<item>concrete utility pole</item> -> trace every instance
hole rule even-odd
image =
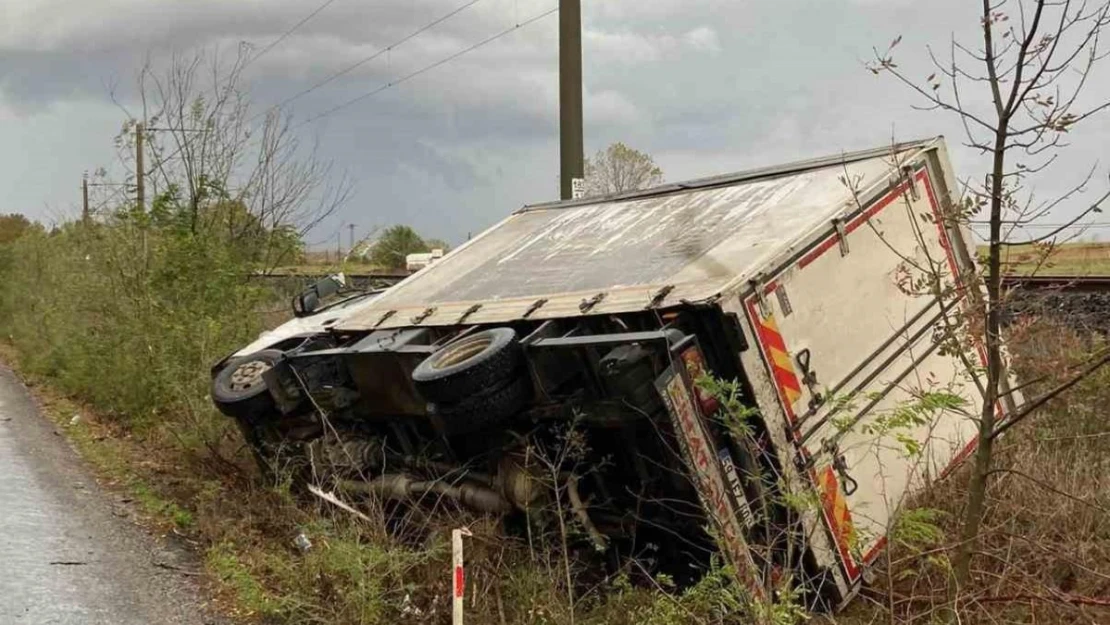
[[[87,224],[90,218],[89,196],[88,189],[89,188],[88,181],[88,175],[87,172],[83,174],[82,183],[82,223]]]
[[[560,141],[561,167],[560,190],[562,199],[571,199],[574,195],[575,179],[584,179],[583,105],[581,27],[581,0],[560,0]]]
[[[136,124],[135,131],[135,142],[136,154],[135,158],[136,168],[136,193],[137,205],[140,211],[145,211],[145,172],[143,143],[144,137],[144,130],[142,122]]]
[[[352,223],[347,226],[349,230],[349,248],[348,253],[353,253],[354,249],[354,237],[356,225]]]

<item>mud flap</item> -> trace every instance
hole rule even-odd
[[[741,585],[756,599],[764,599],[766,595],[763,576],[754,561],[745,534],[752,517],[751,510],[741,491],[738,498],[733,486],[735,472],[730,457],[723,467],[720,459],[727,456],[727,450],[719,451],[708,426],[703,412],[714,399],[703,395],[694,382],[694,377],[704,372],[704,359],[695,340],[691,337],[672,347],[672,363],[656,381],[656,387],[670,416],[686,464],[704,509],[710,520],[718,545],[733,568]]]

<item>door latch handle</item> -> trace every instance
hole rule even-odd
[[[845,496],[850,496],[858,490],[859,483],[849,474],[845,456],[840,451],[837,443],[827,439],[822,445],[824,451],[830,454],[832,458],[832,467],[837,475],[840,486],[843,491]]]
[[[801,381],[805,384],[810,394],[809,408],[814,409],[824,403],[825,399],[818,389],[818,381],[816,372],[811,367],[811,353],[809,349],[805,348],[800,351],[795,358],[802,375]]]
[[[834,461],[834,468],[838,475],[839,480],[845,496],[850,496],[858,490],[859,485],[857,481],[849,475],[844,456],[840,454]]]

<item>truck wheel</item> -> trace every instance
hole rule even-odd
[[[280,350],[264,350],[239,358],[233,359],[212,379],[211,394],[214,403],[223,414],[249,423],[275,409],[272,397],[269,393],[263,375],[272,368],[284,357]]]
[[[515,375],[520,359],[520,350],[515,331],[509,328],[494,328],[453,341],[421,362],[413,371],[412,378],[418,391],[425,400],[435,403],[456,403],[476,394],[488,393],[490,388],[498,388]]]
[[[526,375],[520,375],[501,387],[481,394],[471,396],[459,402],[451,404],[437,404],[437,408],[448,435],[456,435],[470,433],[498,424],[515,415],[525,408],[532,392],[531,379]]]

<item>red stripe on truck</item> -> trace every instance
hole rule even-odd
[[[907,188],[906,183],[902,183],[846,225],[845,230],[847,234],[853,232],[900,196]],[[810,264],[829,250],[838,245],[838,236],[833,235],[821,243],[813,250],[801,258],[798,264],[798,268],[803,268]],[[924,177],[924,172],[919,176]]]
[[[800,382],[794,369],[791,357],[773,315],[762,316],[755,305],[754,301],[748,300],[747,305],[749,314],[758,335],[758,341],[773,378],[786,414],[792,424],[795,419],[793,405],[802,395]]]

